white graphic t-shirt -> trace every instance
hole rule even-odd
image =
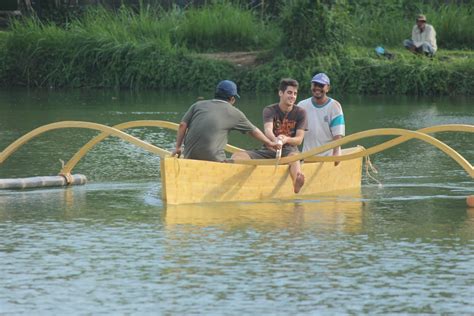
[[[305,133],[303,145],[303,152],[305,152],[333,141],[333,137],[338,135],[345,136],[345,123],[342,108],[338,101],[331,98],[323,105],[318,105],[312,98],[308,98],[299,102],[297,105],[305,109],[307,114],[308,125],[308,129]],[[332,149],[317,155],[328,156],[332,155]]]

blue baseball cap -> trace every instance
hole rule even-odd
[[[237,91],[237,85],[232,81],[228,80],[224,80],[220,82],[219,83],[216,88],[216,94],[219,94],[223,96],[230,97],[234,96],[235,97],[240,98],[240,97]]]
[[[324,73],[319,73],[314,76],[311,81],[313,83],[319,83],[325,85],[330,85],[330,80],[328,76]]]

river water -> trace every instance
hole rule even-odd
[[[84,173],[90,181],[84,186],[16,191],[0,191],[0,313],[5,314],[273,314],[365,314],[398,313],[474,314],[474,210],[466,207],[465,196],[474,193],[474,182],[459,165],[436,148],[415,140],[371,157],[379,173],[374,175],[383,186],[364,175],[362,191],[340,196],[318,196],[292,201],[271,201],[252,203],[226,203],[167,207],[161,200],[159,158],[121,140],[111,138],[101,143],[78,164],[73,173]],[[146,92],[18,90],[0,91],[0,149],[4,148],[23,134],[41,125],[62,120],[84,120],[110,125],[132,120],[155,119],[178,122],[191,103],[201,95],[194,93]],[[372,128],[394,127],[414,130],[438,124],[474,124],[474,98],[437,98],[334,96],[343,104],[348,134]],[[26,144],[0,166],[0,178],[56,174],[78,148],[97,133],[78,129],[47,132]],[[466,133],[440,133],[433,135],[455,149],[469,161],[474,162],[474,136]],[[275,95],[243,95],[238,105],[260,128],[262,106],[278,101]],[[174,147],[175,133],[155,128],[140,128],[129,131],[133,135],[169,150]],[[247,136],[236,133],[230,136],[230,143],[242,148],[253,148],[259,145]],[[388,138],[380,137],[358,142],[366,147],[380,143]]]

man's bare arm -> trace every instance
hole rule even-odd
[[[278,138],[282,140],[283,144],[288,144],[294,146],[298,146],[303,142],[304,136],[305,131],[303,129],[299,129],[296,131],[296,135],[294,137],[290,137],[283,135],[279,135],[279,137]]]
[[[180,122],[177,132],[176,146],[172,153],[172,156],[178,155],[176,156],[180,157],[181,153],[181,148],[187,129],[187,123],[185,122]]]

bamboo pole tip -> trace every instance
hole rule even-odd
[[[466,202],[468,207],[473,208],[474,208],[474,195],[469,195],[468,197],[467,195]]]

